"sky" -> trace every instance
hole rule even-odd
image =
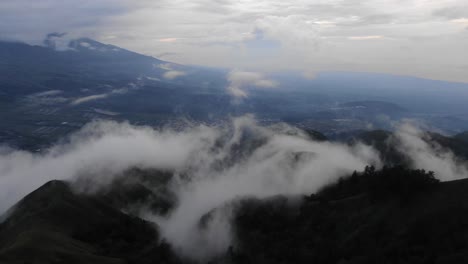
[[[87,0],[80,1],[56,0],[1,0],[0,5],[0,38],[4,40],[18,40],[33,44],[42,44],[45,35],[52,32],[67,33],[66,38],[87,37],[169,61],[185,64],[192,64],[262,72],[289,70],[299,71],[311,78],[320,71],[361,71],[408,75],[434,79],[468,82],[468,2],[464,0],[263,0],[248,1],[214,0]]]

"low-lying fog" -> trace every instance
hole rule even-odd
[[[152,215],[149,211],[142,215],[147,219],[156,222],[160,227],[163,237],[185,256],[198,259],[210,257],[226,250],[232,240],[230,225],[230,203],[241,197],[252,197],[263,198],[278,195],[291,195],[310,194],[329,183],[356,170],[362,170],[367,165],[382,166],[378,152],[372,148],[359,143],[351,146],[339,143],[313,141],[302,131],[284,124],[260,126],[251,115],[233,119],[224,125],[210,126],[188,123],[185,129],[158,129],[106,121],[97,121],[87,125],[68,139],[39,154],[4,147],[0,149],[0,213],[4,212],[27,194],[51,179],[68,180],[78,185],[76,179],[84,177],[98,189],[110,183],[113,178],[132,167],[148,168],[174,172],[175,176],[170,185],[178,200],[177,206],[166,216]],[[440,180],[449,180],[462,178],[468,175],[465,165],[456,163],[453,153],[428,143],[422,137],[423,133],[414,125],[404,123],[396,127],[396,141],[388,144],[398,144],[397,149],[410,160],[413,167],[434,171]],[[217,208],[208,226],[201,230],[198,225],[201,217]]]

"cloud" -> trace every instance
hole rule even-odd
[[[158,40],[160,41],[158,42],[175,42],[179,39],[175,38],[163,38]]]
[[[166,72],[163,73],[162,77],[169,80],[173,80],[179,77],[187,75],[187,73],[183,71],[174,69],[174,65],[170,63],[163,63],[155,66],[157,67],[166,71]]]
[[[96,122],[87,125],[80,131],[72,136],[68,144],[53,147],[43,154],[35,154],[23,151],[4,149],[0,149],[0,177],[1,187],[0,211],[4,211],[9,206],[34,189],[49,180],[56,179],[72,179],[81,175],[101,175],[102,177],[96,179],[98,183],[103,183],[110,179],[103,175],[114,175],[131,166],[154,167],[162,169],[174,169],[182,167],[184,160],[188,159],[192,152],[191,148],[197,148],[202,144],[205,137],[212,136],[209,131],[201,127],[193,129],[190,133],[181,133],[159,132],[146,127],[133,127],[126,123]]]
[[[169,71],[173,69],[171,63],[164,63],[162,64],[156,65],[154,66],[164,70]]]
[[[185,76],[186,74],[186,72],[180,71],[170,70],[172,71],[168,71],[163,74],[163,77],[166,79],[172,80],[182,76]]]
[[[50,90],[48,91],[41,92],[39,93],[33,94],[33,96],[42,97],[44,97],[56,95],[63,93],[63,91],[61,90]]]
[[[246,37],[242,44],[246,48],[247,56],[253,60],[263,60],[277,55],[277,54],[281,49],[281,42],[277,40],[273,39],[268,39],[262,29],[256,28],[252,33],[246,34]]]
[[[146,79],[153,81],[162,81],[158,78],[154,77],[146,76]]]
[[[54,32],[56,33],[50,33],[48,34],[43,42],[45,46],[54,49],[63,49],[64,47],[63,43],[59,44],[60,43],[60,39],[66,35],[66,33],[60,33]],[[69,45],[65,45],[65,49],[67,46]]]
[[[460,29],[460,23],[450,23],[450,20],[468,18],[465,0],[430,1],[426,0],[410,0],[405,2],[405,8],[401,8],[401,0],[392,0],[381,2],[367,0],[354,2],[328,0],[308,1],[304,0],[290,1],[269,0],[249,1],[232,1],[182,0],[177,2],[163,1],[153,1],[107,0],[88,2],[84,5],[77,2],[53,0],[45,1],[5,0],[0,2],[0,38],[20,40],[35,44],[41,44],[45,35],[51,32],[68,32],[67,38],[86,36],[145,54],[154,55],[172,53],[171,59],[178,63],[234,68],[247,68],[253,71],[293,70],[304,71],[310,69],[315,71],[332,70],[353,70],[392,73],[447,80],[468,81],[467,73],[459,67],[465,63],[461,58],[467,57],[466,43],[467,39],[465,27]],[[378,41],[360,41],[359,45],[348,41],[348,36],[386,36]],[[431,37],[431,43],[424,40]],[[402,45],[409,49],[401,49]]]
[[[93,110],[97,113],[110,116],[115,116],[120,114],[117,112],[115,112],[107,110],[95,108]]]
[[[413,167],[419,169],[424,169],[430,171],[434,171],[436,175],[440,180],[447,181],[459,179],[468,177],[468,168],[466,163],[458,160],[454,154],[449,150],[445,149],[436,143],[429,144],[428,141],[431,141],[430,135],[425,134],[418,126],[410,122],[404,122],[398,126],[396,133],[397,143],[398,148],[411,162]]]
[[[284,125],[268,127],[259,126],[253,118],[249,116],[235,119],[223,126],[188,125],[183,129],[173,130],[169,128],[158,130],[147,127],[132,126],[127,123],[103,122],[92,122],[71,136],[67,143],[58,144],[41,154],[35,154],[20,150],[0,149],[0,211],[3,212],[25,195],[49,180],[55,179],[70,180],[79,185],[78,179],[88,179],[94,189],[105,186],[111,182],[113,178],[132,167],[149,168],[176,172],[171,185],[179,204],[167,218],[147,214],[146,218],[158,223],[164,238],[185,256],[203,259],[225,251],[232,241],[229,231],[229,215],[220,214],[207,223],[206,229],[198,229],[200,218],[215,209],[225,206],[228,212],[230,202],[244,196],[267,197],[279,194],[292,195],[313,192],[338,177],[363,168],[369,163],[378,164],[377,155],[369,148],[361,145],[352,147],[345,145],[310,141],[300,130]],[[258,146],[247,144],[245,140]],[[76,185],[78,189],[86,189]]]
[[[49,90],[47,91],[31,94],[25,97],[22,101],[22,102],[27,104],[30,105],[51,105],[63,103],[68,103],[69,99],[62,96],[63,92],[62,90]]]
[[[378,35],[372,35],[368,36],[352,36],[348,37],[348,39],[353,40],[371,40],[380,39],[384,38],[384,36]]]
[[[256,72],[252,72],[242,71],[235,70],[230,72],[227,77],[229,84],[227,88],[228,93],[237,98],[244,98],[248,97],[248,93],[247,93],[246,89],[250,87],[265,88],[274,88],[278,86],[278,83],[272,80],[266,78],[261,74]]]
[[[451,20],[451,22],[463,25],[464,26],[468,26],[468,18],[457,18],[459,19],[455,19]]]
[[[108,95],[110,94],[105,93],[107,94],[100,94],[88,96],[78,98],[71,102],[71,105],[77,105],[88,102],[97,100],[104,99],[110,96]]]
[[[157,80],[157,78],[143,78],[143,76],[141,76],[137,78],[136,82],[131,82],[127,84],[127,87],[112,89],[108,92],[104,93],[81,97],[73,100],[70,104],[73,105],[77,105],[97,100],[105,99],[111,96],[120,95],[122,95],[127,93],[131,91],[139,90],[144,84],[144,79],[151,80]],[[112,88],[112,86],[108,86],[107,88]]]
[[[0,147],[0,213],[4,211],[25,195],[51,179],[71,180],[78,190],[85,190],[81,183],[88,182],[94,191],[111,183],[113,179],[129,168],[155,169],[174,172],[174,177],[169,186],[177,198],[177,206],[166,216],[156,215],[150,212],[141,212],[145,219],[156,222],[160,228],[161,235],[182,255],[193,259],[204,260],[225,252],[234,241],[231,231],[231,216],[237,200],[247,197],[266,198],[278,195],[292,196],[312,193],[341,176],[349,175],[353,170],[362,170],[367,164],[381,165],[376,150],[360,144],[350,145],[337,143],[311,141],[302,131],[284,124],[261,126],[250,116],[244,116],[223,124],[210,126],[186,123],[184,127],[160,129],[106,121],[92,122],[71,136],[68,140],[54,146],[40,154]],[[397,147],[410,160],[413,167],[435,171],[438,178],[449,180],[467,177],[466,165],[457,162],[453,154],[436,145],[427,144],[424,133],[412,125],[404,123],[396,130]],[[201,228],[200,222],[209,212],[211,216]]]
[[[460,3],[462,5],[454,5],[441,8],[434,11],[433,14],[436,16],[442,17],[451,20],[463,18],[467,18],[468,16],[468,5],[464,5]]]
[[[119,0],[114,1],[108,0],[104,0],[86,4],[75,2],[54,0],[48,1],[35,1],[33,2],[25,0],[6,0],[0,2],[0,35],[8,39],[16,39],[28,42],[34,44],[42,44],[44,37],[51,32],[68,32],[67,37],[73,38],[86,35],[94,38],[97,32],[94,29],[99,25],[102,18],[112,16],[128,10],[125,1]]]

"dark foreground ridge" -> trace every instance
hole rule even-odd
[[[275,197],[264,200],[246,198],[236,202],[236,209],[233,220],[235,235],[235,242],[226,254],[209,263],[458,263],[468,263],[468,180],[463,180],[440,183],[431,172],[395,167],[377,170],[369,166],[364,172],[352,174],[324,188],[316,194],[297,198]],[[171,195],[156,196],[139,184],[122,185],[120,181],[103,194],[84,195],[73,192],[67,183],[60,181],[50,181],[21,200],[0,227],[0,263],[185,263],[169,245],[160,239],[157,226],[132,215],[123,213],[121,209],[133,201],[151,200],[153,210],[164,214],[174,206],[166,200]],[[158,174],[164,179],[157,184],[165,184],[168,174]]]
[[[110,206],[102,198],[74,194],[67,183],[60,181],[50,181],[27,196],[17,204],[12,213],[0,226],[0,263],[155,263],[172,263],[174,258],[167,244],[159,242],[159,237],[156,226],[139,218],[125,214]]]

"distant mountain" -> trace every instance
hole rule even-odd
[[[133,123],[152,125],[159,125],[178,117],[183,118],[207,119],[226,115],[237,111],[230,105],[231,97],[225,93],[226,81],[226,73],[221,70],[181,65],[164,61],[93,40],[88,38],[80,38],[70,42],[67,49],[56,50],[53,46],[34,46],[22,43],[8,42],[0,42],[0,109],[0,144],[7,144],[17,148],[38,150],[59,139],[94,119],[128,120]]]
[[[278,87],[266,89],[255,89],[244,80],[245,86],[249,93],[246,99],[233,98],[225,89],[230,85],[229,70],[172,63],[87,38],[74,39],[60,49],[54,41],[48,38],[41,47],[15,42],[0,42],[0,142],[16,148],[40,151],[94,119],[108,119],[152,126],[161,126],[179,119],[213,123],[222,122],[231,116],[254,114],[260,122],[267,123],[283,121],[306,130],[318,131],[328,138],[338,138],[353,131],[365,131],[371,129],[391,129],[392,124],[404,118],[418,119],[449,134],[454,134],[468,129],[468,110],[465,98],[468,94],[468,85],[398,76],[364,73],[322,72],[312,80],[296,73],[288,72],[265,74],[266,78],[278,83]],[[49,37],[63,37],[63,34],[53,33]]]
[[[354,102],[349,102],[341,104],[340,106],[349,109],[358,110],[356,109],[367,110],[375,113],[379,113],[392,114],[405,112],[408,110],[394,103],[387,102],[383,101],[352,101]]]
[[[190,86],[201,85],[198,74],[205,75],[212,75],[210,79],[214,76],[209,70],[203,70],[193,67],[189,67],[167,62],[148,56],[143,55],[111,45],[107,45],[88,38],[82,38],[70,41],[67,50],[56,50],[49,47],[39,46],[33,46],[21,43],[9,42],[0,42],[0,69],[2,73],[0,80],[2,91],[0,98],[7,96],[15,98],[31,93],[36,93],[53,90],[58,90],[75,95],[79,95],[83,89],[90,89],[100,93],[106,90],[96,88],[100,86],[128,85],[129,82],[136,82],[139,77],[149,81],[158,80],[164,82],[173,82],[173,77],[165,78],[164,74],[171,71],[177,72],[181,75],[188,74],[187,70],[194,75],[190,77]]]

